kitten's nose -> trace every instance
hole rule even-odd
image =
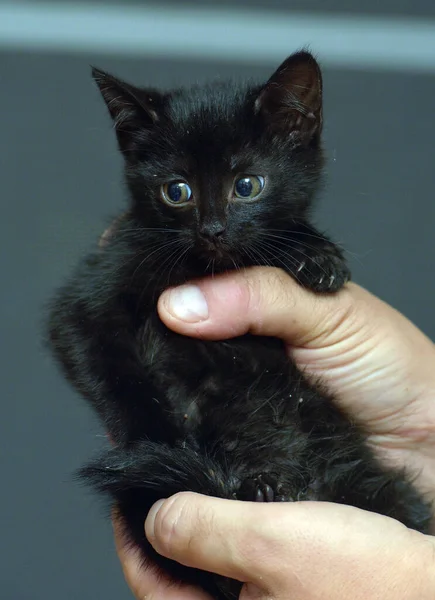
[[[202,238],[209,240],[217,240],[225,231],[225,224],[221,222],[216,221],[214,222],[203,223],[199,229],[199,233]]]

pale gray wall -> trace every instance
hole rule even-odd
[[[144,60],[120,60],[91,56],[43,55],[4,51],[0,56],[0,162],[1,184],[0,257],[1,293],[0,299],[1,387],[0,452],[1,474],[0,597],[6,600],[119,600],[129,598],[113,549],[109,525],[102,519],[99,503],[71,480],[71,474],[102,442],[101,433],[89,411],[61,379],[42,346],[40,338],[41,306],[78,256],[92,243],[110,217],[122,204],[119,159],[105,109],[88,75],[91,62],[133,81],[169,85],[173,82],[201,80],[213,75],[268,75],[264,67]],[[435,77],[400,74],[325,70],[326,101],[326,140],[331,158],[329,188],[319,213],[319,222],[348,247],[355,279],[399,308],[435,339],[435,321],[432,310],[435,294],[433,233],[435,229],[434,136]],[[410,2],[364,2],[364,10],[407,12]],[[415,13],[435,16],[433,1],[413,3]],[[322,8],[324,1],[278,3],[281,7]],[[356,11],[361,3],[336,1],[328,6]],[[270,5],[270,0],[256,0],[255,5]]]

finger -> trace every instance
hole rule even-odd
[[[148,539],[158,552],[183,564],[213,572],[245,582],[241,597],[245,599],[278,597],[283,598],[349,598],[354,596],[355,587],[359,590],[358,598],[374,598],[376,590],[392,591],[393,595],[381,596],[387,598],[397,598],[398,585],[406,589],[403,598],[410,598],[409,591],[411,574],[418,571],[417,566],[424,563],[418,574],[423,582],[429,568],[433,568],[433,545],[422,535],[412,531],[393,519],[344,505],[314,502],[286,503],[253,503],[218,499],[191,493],[181,493],[153,506],[144,527]],[[373,573],[373,564],[377,564],[376,577]]]
[[[356,304],[367,293],[354,284],[348,284],[339,294],[325,295],[317,295],[303,288],[288,275],[281,270],[267,267],[254,267],[242,272],[234,272],[196,281],[189,284],[167,290],[161,296],[158,303],[159,316],[170,329],[182,334],[209,339],[226,339],[249,333],[272,336],[291,341],[296,345],[307,345],[312,341],[328,334],[347,319]]]
[[[145,524],[145,531],[148,539],[157,552],[187,566],[194,567],[252,584],[263,590],[274,587],[280,576],[286,563],[290,536],[297,541],[297,536],[300,507],[286,503],[264,504],[219,499],[186,492],[157,503],[151,510]]]
[[[210,596],[204,592],[192,586],[183,584],[178,584],[165,575],[156,566],[149,563],[145,564],[140,551],[129,543],[124,531],[124,526],[121,519],[114,513],[112,520],[117,553],[120,560],[126,582],[137,599],[140,600],[147,598],[154,600],[211,600]]]

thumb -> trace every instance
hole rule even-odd
[[[360,600],[377,597],[386,600],[433,598],[434,584],[434,539],[411,530],[393,519],[345,505],[317,502],[297,502],[255,503],[220,499],[187,492],[183,492],[155,504],[150,511],[145,524],[147,538],[158,553],[187,566],[219,574],[244,583],[240,597],[246,600],[265,598],[352,598]]]
[[[354,284],[348,284],[339,294],[319,295],[304,289],[282,270],[268,267],[254,267],[241,272],[227,273],[166,290],[160,297],[158,305],[159,316],[168,327],[180,334],[213,340],[227,339],[248,333],[278,337],[294,345],[307,346],[322,337],[322,344],[333,331],[336,339],[340,334],[337,330],[338,326],[344,323],[363,290]]]
[[[254,503],[220,499],[189,492],[183,492],[158,502],[151,508],[145,523],[146,536],[157,552],[184,565],[215,573],[266,589],[276,581],[277,574],[283,567],[280,547],[288,544],[288,531],[283,533],[283,519],[288,508],[284,503],[268,504]]]

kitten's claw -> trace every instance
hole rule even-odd
[[[265,501],[268,502],[273,502],[274,500],[274,493],[272,489],[269,485],[266,484],[264,491]]]
[[[275,502],[275,495],[273,489],[267,484],[266,484],[259,479],[257,482],[257,484],[254,501],[257,502]]]
[[[327,250],[323,250],[323,254],[315,255],[308,261],[303,261],[296,270],[295,276],[300,284],[316,292],[325,293],[331,293],[339,290],[350,278],[350,272],[342,256],[334,249]]]
[[[254,501],[257,502],[265,502],[265,496],[261,488],[259,486],[256,490]]]
[[[309,485],[307,489],[306,498],[306,499],[311,500],[319,500],[319,497],[321,492],[322,486],[321,482],[317,479],[314,479]]]
[[[266,502],[285,501],[282,495],[276,495],[276,492],[280,491],[281,486],[277,485],[275,481],[271,476],[261,474],[254,478],[246,479],[240,487],[237,493],[237,498],[242,500],[260,502]]]

